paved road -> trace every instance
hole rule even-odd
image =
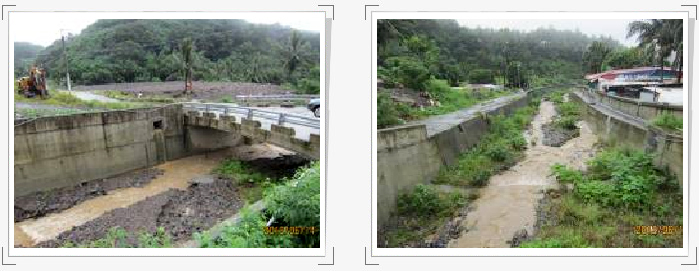
[[[522,92],[508,96],[501,97],[480,103],[471,107],[447,114],[443,115],[434,116],[427,119],[409,122],[406,124],[411,125],[417,125],[424,124],[426,127],[428,137],[441,133],[441,132],[449,129],[474,116],[475,114],[493,109],[505,104],[514,99],[517,99],[526,96],[526,93]]]

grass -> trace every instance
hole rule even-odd
[[[467,204],[467,199],[463,193],[457,191],[447,192],[439,191],[435,186],[419,184],[415,186],[412,190],[399,196],[397,204],[397,212],[391,216],[391,220],[400,221],[397,226],[386,230],[384,239],[388,241],[387,247],[410,247],[420,243],[425,240],[428,236],[435,233],[441,227],[461,208]]]
[[[76,109],[74,108],[57,108],[53,109],[49,108],[15,108],[15,113],[19,114],[27,118],[32,118],[44,116],[57,115],[61,115],[74,114],[88,112],[91,110]]]
[[[103,238],[79,244],[75,244],[71,242],[67,242],[62,245],[63,248],[165,248],[172,247],[172,242],[171,238],[164,228],[160,227],[153,233],[141,232],[136,235],[138,244],[134,245],[129,241],[131,235],[127,231],[119,227],[112,227]]]
[[[554,217],[544,225],[534,239],[523,243],[520,247],[682,247],[682,234],[672,234],[644,235],[636,233],[635,226],[682,226],[682,193],[677,180],[666,171],[653,167],[651,156],[640,151],[625,149],[611,149],[600,153],[588,163],[588,172],[583,172],[556,165],[551,169],[559,182],[573,184],[574,189],[563,193],[544,209]]]
[[[488,117],[490,128],[488,132],[473,149],[461,155],[455,166],[442,169],[434,182],[462,186],[468,186],[481,187],[487,185],[489,178],[498,172],[515,163],[523,154],[526,149],[527,141],[523,136],[523,132],[529,124],[538,107],[538,103],[535,102],[528,106],[517,110],[509,117],[503,115]]]
[[[151,106],[151,104],[143,103],[117,102],[104,102],[93,100],[83,100],[68,92],[51,92],[50,98],[42,99],[38,97],[30,98],[25,97],[22,95],[15,93],[14,98],[15,102],[35,103],[72,108],[85,109],[128,109]]]
[[[662,113],[655,118],[652,122],[653,125],[660,128],[672,131],[677,131],[681,132],[683,128],[683,119],[671,113]]]

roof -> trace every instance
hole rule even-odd
[[[635,67],[637,68],[626,69],[622,69],[612,70],[601,73],[593,74],[589,74],[585,76],[585,79],[590,80],[603,79],[607,80],[626,79],[635,79],[639,77],[642,77],[646,79],[653,79],[650,77],[659,77],[659,71],[662,69],[659,67]],[[668,71],[673,73],[677,76],[682,77],[682,72],[673,69],[669,67],[663,67],[662,71]]]

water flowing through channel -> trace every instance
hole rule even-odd
[[[158,176],[145,186],[124,188],[111,191],[106,195],[87,200],[63,211],[49,214],[43,217],[25,220],[14,225],[15,237],[15,246],[20,245],[30,247],[40,242],[53,239],[63,232],[92,220],[113,209],[127,207],[148,197],[159,194],[171,188],[185,190],[188,186],[190,180],[197,176],[210,173],[226,156],[228,150],[201,155],[192,156],[164,163],[155,167],[164,170],[163,174]]]
[[[566,165],[581,169],[585,166],[585,162],[591,159],[595,152],[595,143],[597,139],[584,121],[579,121],[580,135],[570,140],[560,147],[549,147],[542,144],[543,135],[542,126],[551,122],[556,113],[553,103],[548,101],[542,101],[539,113],[532,119],[531,128],[524,134],[529,145],[524,159],[509,169],[491,177],[489,184],[480,190],[480,197],[471,204],[472,209],[461,223],[462,231],[459,238],[450,241],[449,247],[469,247],[473,248],[490,247],[509,247],[507,241],[512,239],[515,233],[523,229],[532,234],[536,219],[536,211],[539,199],[543,197],[542,190],[558,185],[550,171],[551,166],[557,163]]]

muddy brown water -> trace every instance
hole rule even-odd
[[[555,187],[557,183],[551,174],[550,167],[556,163],[563,164],[579,169],[584,169],[586,161],[590,160],[596,151],[595,146],[597,138],[589,128],[587,122],[581,121],[577,124],[580,129],[580,135],[568,141],[560,147],[549,147],[542,144],[543,133],[541,127],[545,124],[551,122],[556,113],[553,103],[548,101],[542,101],[539,114],[533,118],[531,128],[524,133],[529,145],[524,159],[509,169],[491,177],[489,185],[481,189],[479,198],[471,204],[472,209],[461,223],[462,231],[459,238],[450,241],[449,247],[475,248],[492,247],[509,247],[508,242],[516,232],[523,229],[532,235],[536,219],[536,209],[539,201],[543,196],[542,190],[551,187]]]
[[[164,174],[160,175],[148,184],[142,187],[136,187],[124,188],[111,191],[106,195],[84,201],[70,208],[60,212],[49,214],[43,217],[25,220],[14,225],[15,246],[30,247],[40,242],[55,239],[60,233],[95,219],[112,210],[132,205],[148,197],[162,193],[171,188],[185,190],[189,185],[189,181],[197,176],[210,173],[222,160],[229,156],[231,150],[225,150],[203,155],[192,156],[164,163],[155,167],[163,170]]]

